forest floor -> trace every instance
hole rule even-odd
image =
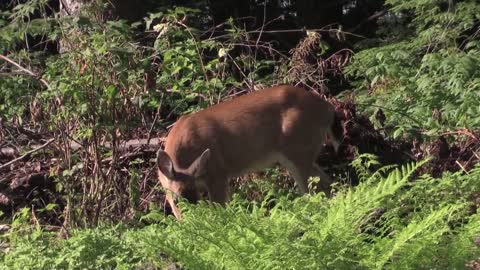
[[[419,161],[431,156],[431,161],[420,169],[417,174],[427,173],[435,177],[440,177],[443,171],[468,171],[480,161],[480,131],[463,130],[444,134],[431,142],[423,143],[418,140],[394,139],[387,137],[381,128],[377,129],[371,121],[363,115],[359,114],[353,102],[341,102],[335,99],[330,99],[342,119],[344,126],[344,140],[337,154],[331,147],[326,147],[326,151],[319,157],[318,161],[330,174],[348,178],[348,182],[352,184],[359,183],[353,169],[349,164],[360,153],[370,153],[378,156],[381,165],[398,164],[403,164],[410,161]],[[52,134],[47,132],[42,133],[35,129],[24,126],[7,126],[3,124],[4,141],[0,146],[0,173],[0,211],[4,212],[4,217],[10,217],[22,207],[34,207],[41,208],[50,203],[55,203],[61,205],[61,194],[55,191],[56,185],[53,176],[58,175],[60,169],[58,165],[62,157],[62,152],[53,138]],[[148,161],[141,164],[141,168],[143,179],[140,183],[143,209],[151,202],[162,203],[163,196],[151,191],[156,184],[156,173],[153,162],[156,151],[163,140],[163,134],[152,132],[146,129],[139,128],[129,133],[127,139],[120,144],[121,154],[117,166],[128,168],[131,161],[135,159],[142,159]],[[77,152],[82,151],[82,145],[73,142],[71,152]],[[58,220],[53,216],[48,216],[45,221],[58,225]],[[382,112],[376,115],[378,122],[382,125],[385,119]],[[112,159],[106,159],[101,162],[109,163]]]

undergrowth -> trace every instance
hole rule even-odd
[[[350,77],[355,88],[357,104],[373,114],[381,110],[385,113],[387,129],[393,132],[393,137],[412,135],[421,132],[432,137],[448,130],[467,129],[478,129],[480,125],[478,97],[476,98],[479,88],[480,44],[478,26],[480,7],[477,1],[472,0],[455,2],[443,0],[408,1],[388,0],[387,4],[391,5],[389,15],[381,19],[378,32],[381,42],[370,48],[363,47],[355,54],[353,63],[345,71]]]
[[[96,228],[73,230],[67,240],[59,240],[55,233],[49,232],[39,226],[33,227],[26,222],[17,222],[10,231],[1,238],[3,250],[0,254],[3,269],[35,268],[42,269],[101,269],[164,268],[173,262],[187,269],[428,269],[464,269],[467,262],[480,258],[480,249],[474,244],[480,236],[480,214],[476,212],[474,196],[480,192],[480,167],[476,167],[469,174],[447,173],[439,180],[424,175],[415,181],[410,181],[415,171],[422,163],[405,165],[397,168],[384,167],[371,174],[368,167],[379,164],[364,156],[353,164],[363,181],[356,187],[340,187],[335,197],[327,198],[322,192],[293,199],[280,195],[267,195],[261,202],[247,201],[237,194],[226,208],[202,202],[196,205],[183,204],[184,218],[181,222],[152,212],[141,219],[153,224],[130,227],[125,225],[104,225]]]

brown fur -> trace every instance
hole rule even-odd
[[[174,205],[174,195],[186,196],[190,201],[198,200],[198,191],[205,188],[211,201],[222,203],[228,201],[228,179],[250,172],[257,171],[278,163],[287,168],[295,180],[301,192],[308,192],[307,182],[308,176],[320,176],[322,189],[329,193],[331,179],[315,163],[316,157],[322,149],[327,135],[337,148],[339,143],[338,132],[332,132],[332,127],[336,127],[334,107],[317,95],[292,86],[277,86],[238,97],[203,110],[180,118],[170,132],[166,140],[165,151],[160,150],[157,159],[159,178],[164,188],[170,191],[167,198],[177,219],[181,217],[180,210]]]

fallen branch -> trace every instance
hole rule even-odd
[[[475,157],[479,160],[480,160],[480,156],[475,152],[477,151],[472,151],[473,155],[475,155]]]
[[[468,170],[466,170],[466,168],[457,160],[454,162],[462,169],[464,173],[468,174]]]
[[[14,163],[22,160],[33,153],[34,153],[46,147],[51,144],[54,140],[54,138],[52,138],[42,145],[37,148],[31,150],[27,152],[23,155],[6,163],[2,165],[0,165],[0,170],[9,166]]]
[[[469,137],[477,141],[480,140],[475,136],[474,132],[469,130],[470,129],[465,128],[464,129],[460,129],[452,131],[448,131],[441,134],[440,135],[440,136],[451,135],[458,135],[456,136],[463,135]]]
[[[156,146],[152,147],[154,145],[142,145],[144,146],[139,146],[134,149],[133,152],[130,152],[120,156],[117,161],[117,162],[121,162],[127,160],[131,160],[135,158],[141,157],[143,155],[150,153],[154,153],[158,150]],[[109,157],[102,160],[102,163],[108,163],[112,162],[113,158],[112,156]],[[150,147],[151,148],[142,149],[146,147]]]
[[[48,88],[49,88],[49,84],[43,79],[33,72],[23,67],[22,66],[11,59],[1,54],[0,53],[0,58],[9,63],[17,67],[18,68],[27,75],[28,75],[38,80]]]
[[[140,139],[133,139],[126,141],[121,141],[118,145],[118,151],[123,152],[127,152],[133,149],[143,147],[150,147],[157,148],[165,142],[166,138],[164,137],[158,137],[160,138]],[[15,153],[19,152],[12,147],[4,147],[0,149],[0,157],[4,156],[7,157],[17,154]],[[75,151],[79,149],[86,147],[73,140],[71,142],[71,150]],[[108,142],[101,144],[102,147],[111,148],[111,144]],[[34,145],[31,147],[41,147],[44,145]]]
[[[127,141],[123,141],[118,144],[118,151],[122,152],[126,152],[132,149],[143,147],[151,146],[152,147],[157,147],[165,142],[165,138],[163,137],[159,137],[161,138],[141,139],[132,139]],[[82,145],[78,143],[73,141],[71,145],[71,149],[73,150],[77,150],[83,147]],[[101,145],[101,146],[107,148],[112,148],[111,143],[107,142],[102,144]]]

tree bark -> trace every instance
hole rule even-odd
[[[107,2],[110,4],[110,7],[101,14],[104,20],[120,19],[124,19],[132,22],[142,19],[152,7],[148,0],[111,0]],[[83,8],[87,6],[95,3],[97,1],[91,0],[60,0],[60,8],[62,16],[78,16]]]

